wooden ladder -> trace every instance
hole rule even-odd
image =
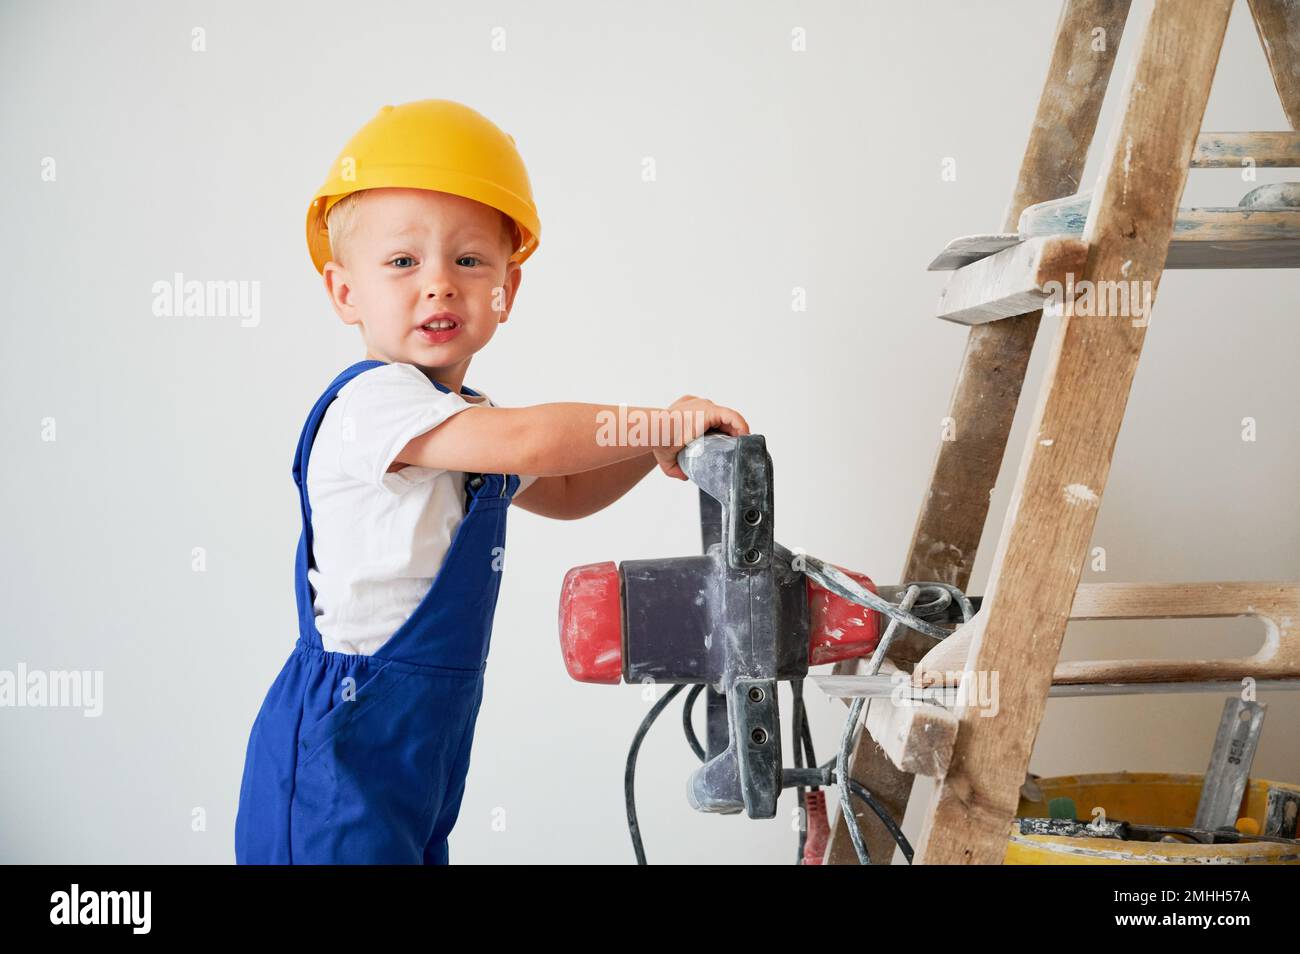
[[[1129,681],[1160,687],[1193,680],[1300,679],[1300,587],[1291,583],[1079,584],[1148,322],[1083,313],[1066,293],[1052,349],[964,669],[998,675],[998,715],[985,719],[976,707],[906,709],[874,698],[855,732],[851,771],[902,823],[916,771],[938,779],[916,850],[916,863],[1002,863],[1046,701],[1054,685]],[[1252,232],[1228,210],[1187,227],[1178,208],[1190,166],[1300,166],[1300,0],[1247,0],[1291,130],[1278,133],[1201,134],[1201,124],[1233,0],[1156,0],[1129,76],[1082,232],[1026,238],[1018,229],[1024,209],[1076,194],[1129,9],[1129,0],[1064,0],[1047,78],[1002,233],[954,241],[935,264],[955,270],[939,311],[971,328],[950,406],[956,437],[941,443],[905,564],[904,582],[934,580],[967,587],[1050,283],[1072,272],[1076,284],[1143,283],[1152,300],[1165,267],[1300,267],[1300,233],[1287,215],[1272,231]],[[1264,649],[1250,658],[1201,662],[1137,660],[1057,665],[1069,619],[1246,616],[1265,617],[1269,634]],[[865,810],[857,816],[872,860],[887,864],[896,847],[882,824]],[[934,643],[907,631],[890,651],[890,662],[908,672]],[[836,813],[825,863],[857,863],[846,826]],[[836,665],[834,678],[861,679],[854,661]]]

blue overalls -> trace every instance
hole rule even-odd
[[[408,619],[373,656],[325,651],[316,625],[313,593],[306,574],[312,559],[311,509],[306,486],[309,454],[326,409],[349,379],[384,362],[367,359],[343,370],[314,405],[300,437],[292,472],[300,497],[303,525],[295,565],[300,638],[269,691],[250,732],[235,828],[237,864],[448,863],[448,836],[459,813],[482,692],[494,613],[500,585],[508,507],[520,481],[516,474],[468,474],[466,511],[428,593]]]

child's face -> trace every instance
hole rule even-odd
[[[506,321],[521,279],[520,264],[508,261],[510,249],[502,231],[502,214],[489,206],[452,194],[417,189],[386,188],[370,190],[361,198],[357,216],[340,256],[345,261],[326,263],[324,277],[334,308],[345,323],[361,325],[370,358],[412,364],[437,374],[440,382],[459,390],[471,357],[491,340],[499,323]],[[457,331],[433,336],[420,328],[440,313],[449,313],[458,323]]]

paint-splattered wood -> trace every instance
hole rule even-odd
[[[1247,206],[1179,209],[1165,267],[1169,269],[1198,268],[1275,268],[1300,267],[1300,208],[1265,208],[1254,204]],[[1022,212],[1017,232],[966,236],[952,240],[927,268],[933,271],[960,269],[1008,251],[1035,237],[1082,235],[1091,204],[1092,191],[1033,205]],[[1272,191],[1283,198],[1289,184],[1273,184]]]
[[[1300,130],[1300,0],[1247,0],[1286,116],[1293,129]]]
[[[952,709],[937,705],[918,703],[899,704],[892,697],[874,699],[867,711],[866,730],[897,767],[911,774],[934,778],[943,777],[947,772],[958,728],[958,717]],[[844,676],[838,679],[864,678]]]
[[[878,700],[887,700],[895,696],[915,701],[920,704],[954,708],[961,702],[957,687],[946,685],[912,687],[902,690],[887,677],[863,675],[815,675],[810,677],[815,685],[831,698],[867,698],[873,704]],[[1200,680],[1191,682],[1064,684],[1052,684],[1048,698],[1084,698],[1129,695],[1162,695],[1195,693],[1236,695],[1244,688],[1240,679]],[[1300,691],[1300,679],[1256,680],[1253,688],[1258,693],[1281,691]]]
[[[1177,210],[1172,247],[1180,242],[1208,242],[1263,241],[1278,239],[1300,240],[1300,211],[1282,205],[1281,192],[1271,186],[1250,191],[1252,198],[1250,206],[1183,208]],[[1036,237],[1082,235],[1094,193],[1087,191],[1074,196],[1038,204],[1026,209],[1019,220],[1018,233],[1022,242]],[[1269,207],[1263,204],[1272,195],[1278,195],[1278,207]]]
[[[1192,168],[1242,168],[1252,166],[1258,168],[1283,168],[1300,167],[1300,135],[1293,131],[1263,131],[1259,132],[1234,132],[1202,133],[1199,137],[1190,163]]]
[[[940,298],[937,313],[939,318],[962,324],[972,325],[1009,318],[1042,309],[1052,282],[1063,288],[1081,274],[1087,258],[1087,245],[1080,239],[1067,236],[1038,236],[974,263],[955,272]]]
[[[1194,660],[1103,660],[1066,662],[1057,664],[1052,681],[1059,684],[1081,684],[1112,682],[1186,682],[1204,679],[1263,680],[1300,678],[1300,585],[1283,582],[1112,583],[1079,586],[1070,618],[1087,620],[1255,617],[1265,624],[1265,639],[1260,649],[1249,657]]]
[[[1300,208],[1300,182],[1282,182],[1262,185],[1255,188],[1242,197],[1238,204],[1242,208]]]
[[[943,250],[927,267],[927,271],[942,271],[959,269],[1018,244],[1021,240],[1018,232],[1002,233],[978,234],[957,237],[948,243]]]
[[[1247,657],[1188,660],[1100,660],[1057,663],[1052,684],[1196,682],[1210,680],[1253,678],[1257,680],[1300,678],[1300,585],[1282,582],[1235,582],[1082,584],[1077,588],[1069,620],[1115,620],[1255,617],[1265,624],[1265,640],[1257,652]],[[912,678],[923,685],[955,684],[959,680],[976,634],[987,618],[982,614],[941,642],[918,663]]]
[[[1037,312],[971,328],[950,404],[949,416],[957,423],[952,440],[941,440],[928,491],[923,501],[903,571],[903,580],[939,580],[966,587],[1018,401],[1040,317]],[[1053,52],[1003,228],[1013,229],[1022,209],[1033,203],[1077,192],[1129,11],[1129,0],[1064,0],[1056,29]],[[896,768],[868,733],[859,732],[854,739],[853,774],[881,799],[901,824],[914,778]],[[853,863],[855,859],[844,819],[833,818],[826,863]],[[873,857],[889,857],[893,839],[873,816],[864,823],[863,833]],[[909,666],[929,648],[927,640],[905,633],[893,644],[892,657]],[[853,671],[837,664],[835,672]]]
[[[986,620],[973,639],[965,670],[998,674],[998,716],[984,719],[976,708],[963,710],[949,773],[939,783],[924,820],[916,861],[923,863],[1000,863],[1044,709],[1148,323],[1075,318],[1068,302],[1059,324],[979,616]],[[1156,0],[1121,100],[1121,112],[1104,151],[1098,191],[1084,234],[1090,253],[1083,279],[1096,283],[1126,280],[1148,283],[1155,297],[1231,7],[1231,0],[1204,0],[1195,4]]]
[[[1300,688],[1300,585],[1290,582],[1230,582],[1180,583],[1091,583],[1078,586],[1069,619],[1083,621],[1254,617],[1265,623],[1265,643],[1250,657],[1207,660],[1105,660],[1057,663],[1053,676],[1050,698],[1149,693],[1240,691],[1244,677],[1254,678],[1257,691]],[[899,686],[895,675],[813,677],[815,683],[830,696],[871,696],[865,728],[898,768],[931,778],[946,774],[958,728],[953,694],[965,671],[970,639],[981,617],[977,617],[926,655],[912,675],[915,688]],[[993,685],[975,691],[974,704],[983,704]]]
[[[1269,214],[1264,216],[1260,210],[1238,209],[1188,209],[1188,213],[1230,213],[1225,216],[1200,215],[1201,222],[1188,222],[1189,230],[1170,244],[1165,269],[1300,268],[1300,213],[1295,210],[1266,210]],[[1020,243],[1018,234],[996,233],[982,236],[966,236],[952,241],[928,267],[933,271],[960,269],[1014,247]]]

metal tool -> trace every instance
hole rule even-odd
[[[1225,701],[1193,825],[1199,829],[1231,828],[1236,822],[1260,736],[1267,705],[1261,702],[1246,701],[1238,697],[1230,697]]]
[[[707,685],[705,762],[692,774],[687,789],[689,803],[699,811],[722,813],[744,811],[752,818],[773,818],[782,786],[782,751],[777,683],[804,679],[812,665],[871,655],[880,642],[882,615],[905,613],[908,620],[941,636],[960,619],[959,600],[936,584],[920,584],[911,614],[894,606],[890,598],[901,588],[879,588],[865,575],[832,567],[817,561],[818,574],[830,587],[819,586],[803,568],[813,558],[790,551],[775,541],[773,466],[762,435],[706,434],[679,452],[678,465],[698,487],[703,555],[590,564],[569,570],[562,588],[559,623],[562,650],[569,673],[580,681]]]

